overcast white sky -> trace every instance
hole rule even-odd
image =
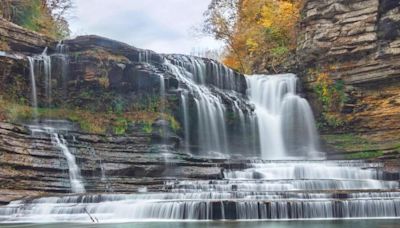
[[[203,19],[203,13],[211,0],[74,0],[75,9],[73,10],[70,22],[72,35],[84,35],[95,34],[122,41],[140,48],[150,49],[162,53],[180,53],[189,54],[193,48],[200,49],[211,49],[218,48],[222,45],[211,38],[196,38],[192,31],[194,27],[199,27]]]

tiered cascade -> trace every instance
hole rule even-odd
[[[256,163],[244,170],[226,170],[222,180],[185,180],[167,181],[164,185],[164,192],[128,194],[92,194],[41,198],[30,201],[16,201],[5,207],[0,209],[0,219],[4,222],[72,222],[76,221],[89,222],[93,219],[99,222],[125,221],[123,222],[165,220],[273,220],[310,219],[361,218],[391,218],[400,216],[400,201],[399,182],[386,180],[379,163],[366,163],[359,161],[334,161],[330,162],[318,161],[314,162],[302,161]]]

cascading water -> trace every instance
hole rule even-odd
[[[189,220],[232,220],[323,219],[346,218],[387,218],[400,216],[400,200],[399,183],[386,178],[381,170],[382,164],[378,163],[367,163],[360,161],[276,161],[254,164],[246,170],[225,170],[223,180],[178,180],[165,182],[165,192],[153,193],[119,194],[108,194],[76,196],[48,197],[27,201],[16,201],[5,207],[0,209],[0,221],[7,222],[45,222],[49,220],[59,222],[71,222],[75,221],[90,222],[87,212],[101,223],[120,221]]]
[[[83,179],[80,173],[80,170],[76,162],[75,156],[73,155],[68,147],[68,142],[60,132],[67,133],[71,128],[69,122],[52,120],[42,120],[42,123],[28,126],[33,136],[42,138],[43,137],[50,137],[52,144],[59,149],[60,149],[66,160],[68,166],[69,180],[72,193],[85,193],[85,188],[83,184]]]
[[[296,94],[297,88],[297,77],[292,74],[287,74],[283,75],[256,75],[247,77],[249,99],[255,104],[261,148],[261,154],[264,159],[275,159],[304,158],[309,157],[314,158],[319,157],[322,155],[317,152],[318,148],[318,139],[313,116],[311,109],[307,101]]]
[[[54,145],[61,149],[67,161],[71,188],[72,193],[84,193],[85,189],[82,183],[82,178],[80,174],[80,170],[76,163],[74,155],[68,150],[67,142],[62,135],[57,134],[59,129],[45,124],[39,124],[38,119],[38,110],[37,80],[40,79],[44,80],[44,94],[46,98],[46,103],[47,107],[51,107],[52,95],[52,61],[51,56],[47,55],[47,48],[45,48],[42,54],[32,57],[28,57],[28,62],[29,62],[32,93],[32,103],[35,123],[36,125],[29,127],[33,133],[41,132],[47,133],[51,138]],[[66,63],[65,48],[61,41],[57,46],[57,53],[55,54],[56,58],[61,56],[63,69],[62,74],[64,73],[64,66]]]
[[[47,106],[50,106],[52,94],[52,78],[51,71],[52,73],[51,64],[51,57],[47,53],[47,48],[45,48],[42,54],[32,57],[28,57],[29,66],[30,70],[31,85],[32,95],[32,105],[34,112],[35,117],[37,117],[38,100],[37,89],[38,91],[37,85],[37,81],[41,79],[44,81],[44,92],[46,99]]]
[[[194,95],[194,101],[197,112],[197,123],[198,129],[197,133],[198,139],[198,144],[201,145],[202,155],[219,154],[228,153],[228,147],[226,127],[225,122],[226,108],[222,101],[221,97],[212,92],[210,88],[203,84],[206,80],[206,68],[204,63],[192,59],[193,65],[184,64],[190,60],[180,61],[175,59],[174,61],[167,59],[165,63],[173,73],[179,80],[182,85],[186,87],[189,92]],[[184,105],[183,110],[188,110],[189,101],[185,101],[181,103]],[[188,115],[184,115],[187,123],[189,122]],[[186,130],[184,131],[189,131],[189,123]]]
[[[190,136],[190,130],[189,115],[189,111],[188,109],[189,105],[188,101],[189,97],[188,98],[188,93],[186,90],[182,92],[181,97],[182,112],[183,118],[184,137],[184,147],[186,152],[188,152],[190,151],[189,146],[190,148],[190,140],[189,142]]]
[[[55,61],[56,63],[56,72],[59,72],[60,77],[62,84],[62,94],[65,99],[67,95],[67,85],[69,65],[69,61],[68,50],[67,46],[62,42],[64,41],[61,41],[57,44],[56,49],[56,53],[55,53],[51,56],[51,60]]]
[[[67,161],[68,165],[71,189],[73,193],[85,193],[85,189],[83,184],[82,182],[82,178],[80,174],[80,170],[76,162],[75,156],[72,154],[68,148],[66,140],[61,136],[58,134],[54,132],[54,129],[50,130],[53,131],[52,135],[52,139],[53,139],[55,144],[61,149]]]
[[[33,115],[34,119],[36,119],[38,114],[37,110],[38,106],[37,97],[36,84],[35,69],[34,64],[35,66],[35,61],[32,57],[28,57],[29,67],[30,71],[31,89],[31,98],[33,111]]]

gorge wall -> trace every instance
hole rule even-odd
[[[314,109],[320,120],[322,126],[324,121],[324,112],[331,114],[331,125],[322,128],[323,138],[331,149],[351,151],[374,151],[378,153],[389,152],[398,153],[400,145],[400,36],[400,0],[329,0],[325,1],[315,0],[307,0],[303,9],[297,52],[298,61],[301,69],[303,82],[305,86],[307,95],[314,105]],[[338,106],[330,109],[324,106],[324,99],[335,99],[329,96],[338,96],[343,95]],[[318,91],[318,85],[323,88],[325,82],[325,91]],[[330,87],[334,87],[337,90],[329,94]]]

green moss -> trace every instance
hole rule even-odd
[[[128,122],[125,118],[121,118],[121,117],[117,119],[114,123],[114,133],[117,135],[121,135],[125,134],[128,127]]]
[[[339,135],[324,135],[320,137],[325,141],[325,142],[333,147],[338,150],[343,151],[365,151],[372,150],[373,148],[373,144],[367,140],[357,135],[353,134],[341,134]]]
[[[143,129],[142,127],[143,132],[147,133],[149,134],[153,132],[153,130],[152,123],[150,122],[144,122]]]
[[[175,132],[177,132],[181,128],[179,123],[173,116],[169,116],[168,120],[170,124],[171,129]]]
[[[348,159],[367,159],[376,158],[380,157],[384,155],[384,152],[382,151],[371,151],[367,152],[363,152],[348,154],[345,156],[347,160]]]

